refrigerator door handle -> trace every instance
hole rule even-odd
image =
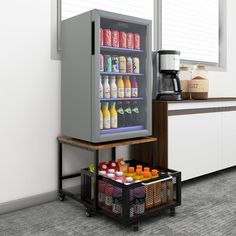
[[[92,55],[95,55],[95,21],[92,21],[92,25],[91,30],[92,30],[91,35],[91,43],[92,43],[91,47],[91,51]]]

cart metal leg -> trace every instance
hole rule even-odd
[[[112,160],[115,161],[116,159],[116,147],[112,147]]]
[[[97,149],[94,154],[94,186],[95,184],[94,189],[94,195],[93,210],[96,212],[98,208],[98,196],[97,198],[98,194],[98,170],[100,153]]]

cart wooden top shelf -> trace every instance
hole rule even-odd
[[[120,146],[138,144],[154,142],[158,141],[158,139],[154,137],[148,137],[136,138],[132,139],[115,141],[110,142],[98,143],[100,144],[92,143],[88,142],[73,138],[64,136],[60,136],[57,138],[59,143],[71,145],[73,146],[85,148],[85,149],[94,151],[98,150],[102,150]]]

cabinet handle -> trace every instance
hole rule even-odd
[[[160,182],[172,179],[174,178],[171,176],[166,178],[165,178],[150,182],[147,183],[143,183],[142,181],[142,185],[146,186],[154,184]]]
[[[92,21],[91,31],[92,29],[91,34],[91,49],[92,55],[95,55],[95,21]]]

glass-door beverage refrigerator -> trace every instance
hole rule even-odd
[[[62,135],[69,136],[94,143],[140,137],[149,136],[152,130],[151,123],[152,111],[151,107],[152,87],[151,34],[151,21],[139,18],[98,10],[93,10],[62,21],[61,34],[62,64],[61,105],[61,117]]]

